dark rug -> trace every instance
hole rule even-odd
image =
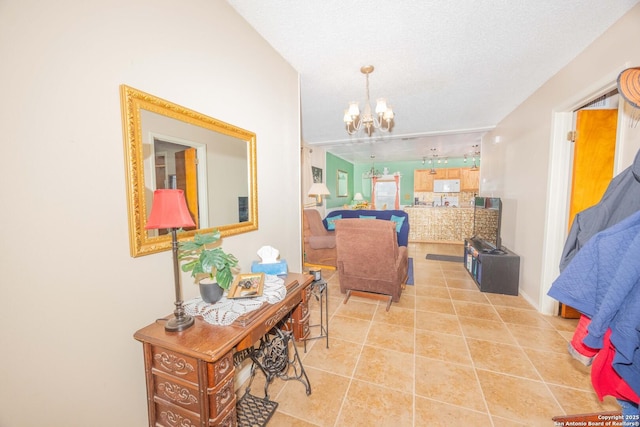
[[[456,262],[463,263],[464,261],[464,257],[462,256],[440,255],[438,254],[427,254],[425,259],[432,260],[441,261]]]
[[[413,263],[413,260],[410,256],[408,259],[408,274],[406,284],[409,285],[414,285]]]

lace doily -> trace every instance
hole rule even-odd
[[[263,288],[263,295],[258,297],[239,299],[228,299],[225,294],[218,302],[211,304],[204,302],[200,296],[184,302],[183,306],[186,313],[193,316],[201,316],[207,322],[214,325],[230,325],[239,317],[244,314],[255,310],[261,307],[264,302],[274,304],[283,300],[286,295],[286,288],[284,284],[284,279],[274,275],[265,275],[265,280]]]

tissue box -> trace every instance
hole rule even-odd
[[[280,260],[274,263],[266,263],[264,264],[259,261],[253,261],[251,267],[251,272],[253,273],[262,272],[269,275],[285,275],[288,273],[288,269],[286,260]]]

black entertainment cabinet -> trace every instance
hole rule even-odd
[[[519,281],[519,277],[520,257],[506,248],[501,246],[501,251],[495,251],[492,246],[478,239],[465,239],[464,256],[464,265],[482,292],[486,292],[510,295],[518,295]]]

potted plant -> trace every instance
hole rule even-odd
[[[216,229],[209,233],[200,234],[196,233],[193,240],[179,243],[179,260],[183,262],[181,269],[185,272],[189,271],[199,285],[201,296],[205,302],[214,303],[220,299],[225,289],[228,289],[233,279],[233,268],[237,266],[238,260],[234,255],[226,253],[217,243],[220,239],[220,231]]]

